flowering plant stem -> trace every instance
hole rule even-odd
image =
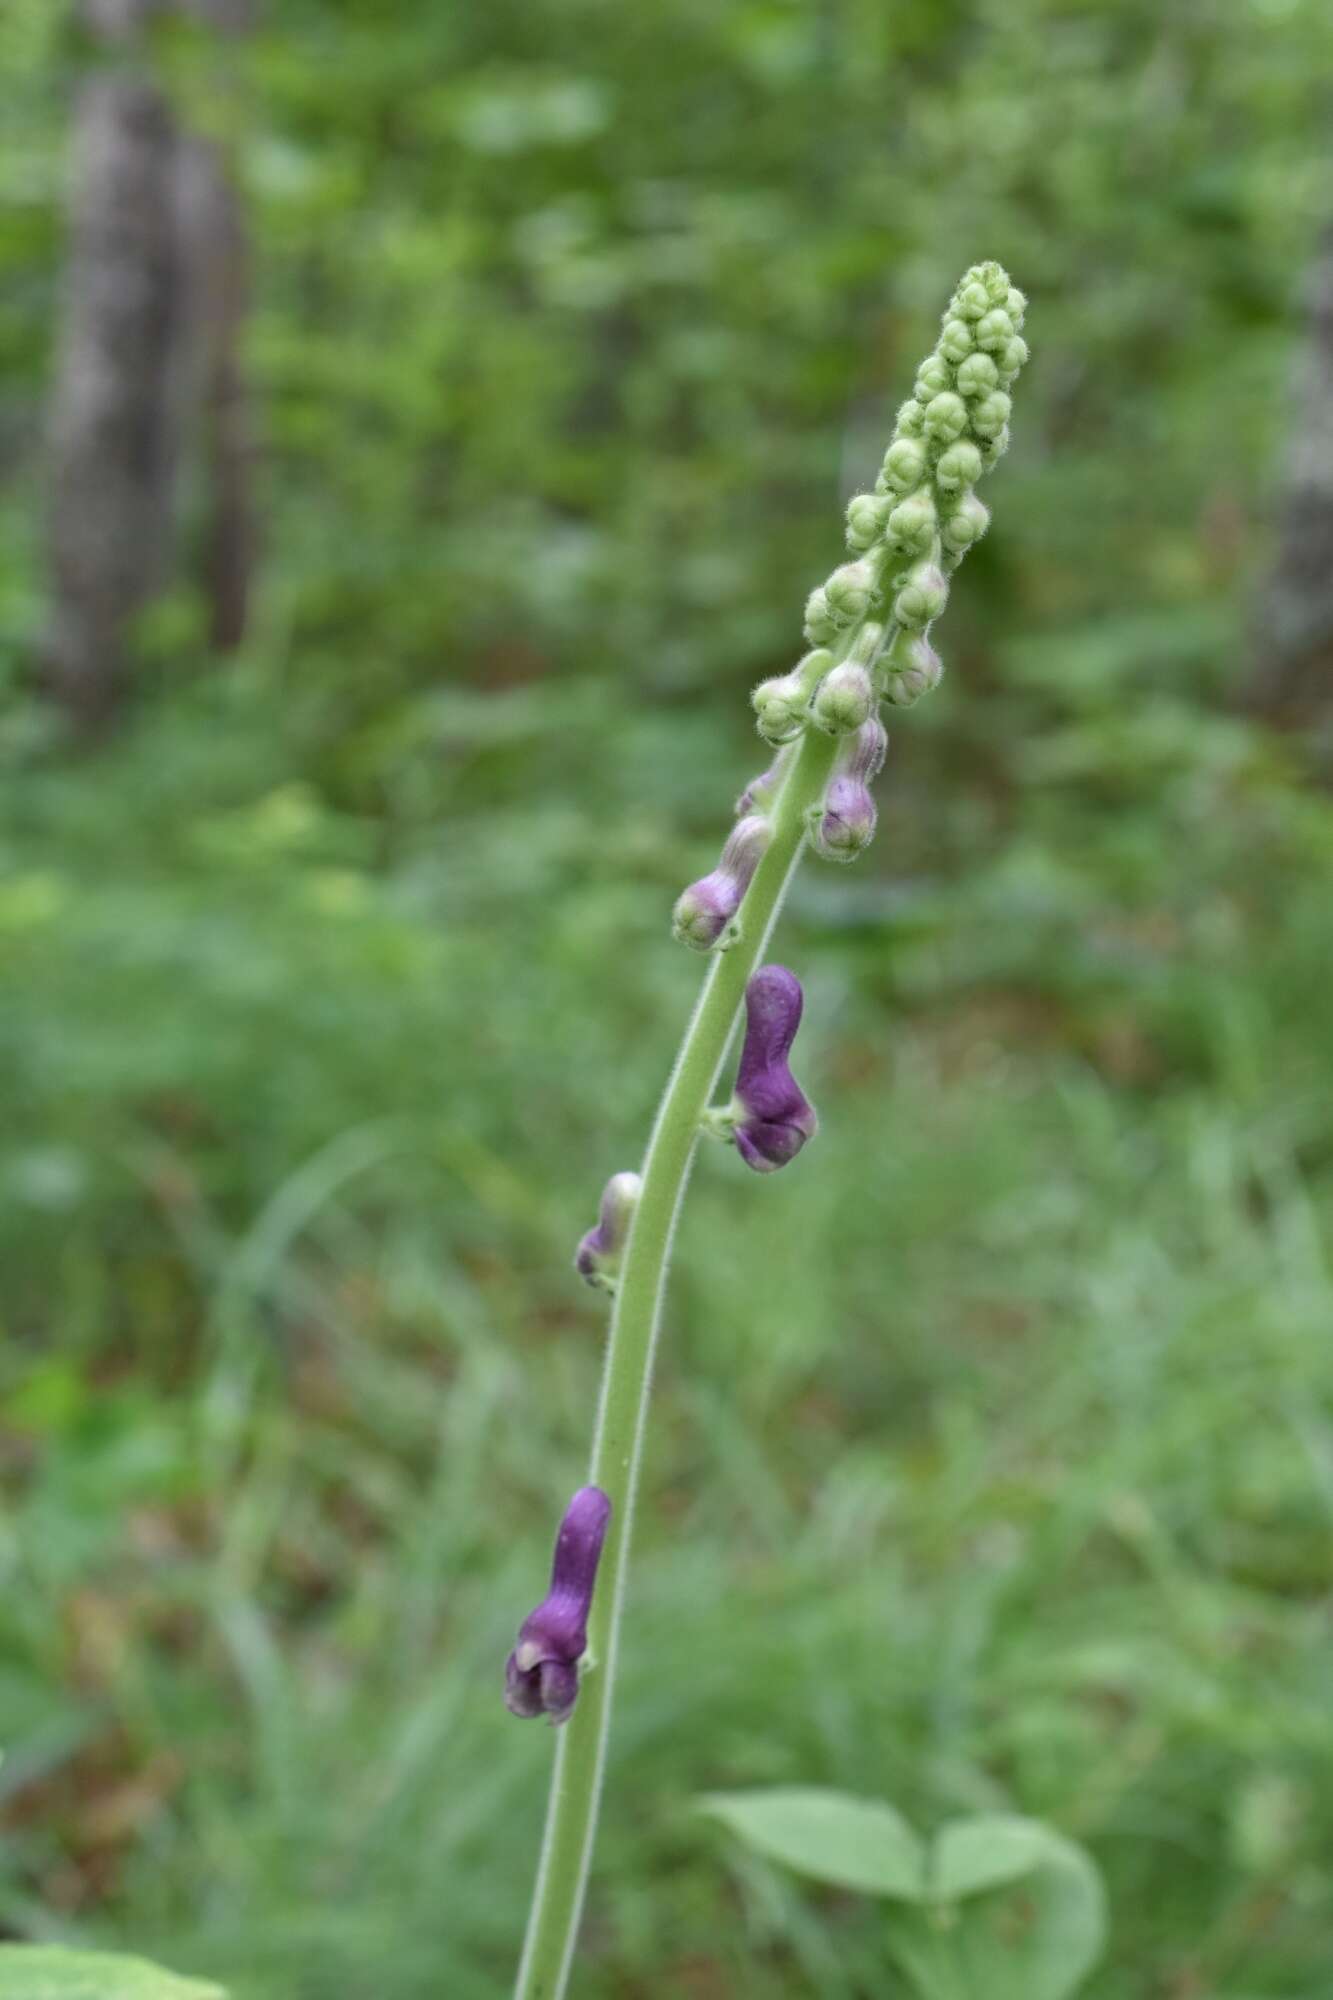
[[[705,1112],[736,1024],[748,980],[760,962],[799,857],[809,814],[824,794],[837,750],[837,739],[812,729],[804,733],[772,812],[772,835],[738,911],[738,934],[726,949],[716,950],[659,1110],[642,1171],[642,1187],[625,1253],[612,1316],[590,1474],[613,1504],[590,1625],[583,1683],[576,1709],[560,1730],[540,1863],[515,2000],[559,2000],[566,1988],[588,1876],[605,1758],[620,1619],[654,1353],[672,1237]]]

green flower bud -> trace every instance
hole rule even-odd
[[[994,439],[1005,428],[1011,411],[1011,400],[1005,392],[997,390],[982,398],[972,406],[970,416],[972,432],[980,439]]]
[[[907,556],[928,554],[937,528],[936,509],[928,491],[923,487],[895,506],[888,517],[887,534],[894,553]]]
[[[846,512],[846,537],[849,547],[858,554],[870,548],[880,538],[891,507],[891,501],[887,496],[864,493],[852,497]]]
[[[921,436],[925,429],[925,409],[919,401],[909,400],[899,407],[895,424],[896,432],[905,437]]]
[[[917,564],[909,573],[894,602],[893,611],[899,623],[910,630],[927,626],[942,612],[948,595],[947,581],[937,564],[927,561]]]
[[[833,615],[824,587],[818,587],[810,593],[806,603],[804,617],[804,635],[812,645],[819,646],[829,644],[836,638],[840,628],[840,621]]]
[[[840,566],[826,581],[824,592],[829,613],[840,627],[850,624],[862,617],[868,609],[877,584],[876,570],[868,561],[861,560]]]
[[[812,690],[835,663],[833,654],[823,649],[817,649],[806,654],[790,673],[766,680],[756,687],[751,698],[756,715],[758,732],[770,743],[779,744],[790,741],[805,724]]]
[[[817,726],[829,734],[840,735],[860,728],[874,713],[877,703],[876,692],[869,672],[865,666],[849,659],[836,666],[819,687],[812,705],[812,716]]]
[[[984,349],[995,351],[1001,350],[1015,334],[1015,328],[1007,313],[1002,310],[994,310],[987,313],[976,326],[976,338],[978,346]]]
[[[1000,376],[995,362],[988,354],[976,352],[965,359],[958,369],[957,386],[959,393],[967,397],[983,395],[996,388]]]
[[[1028,359],[1028,348],[1026,342],[1016,334],[1007,342],[997,356],[1001,380],[1006,386],[1013,381]]]
[[[915,384],[915,395],[918,400],[928,405],[932,397],[951,388],[953,378],[951,369],[946,361],[938,355],[932,355],[923,362],[918,371]]]
[[[912,438],[904,437],[893,441],[884,458],[883,473],[886,483],[900,493],[910,491],[916,487],[924,471],[926,462],[924,448]]]
[[[961,286],[954,300],[954,309],[958,316],[968,321],[979,321],[991,308],[992,303],[984,284],[973,278]]]
[[[991,470],[1007,450],[1010,439],[1009,427],[1005,425],[994,437],[980,440],[978,446],[984,470]]]
[[[961,397],[949,390],[935,396],[928,405],[925,412],[926,426],[932,436],[947,441],[952,441],[961,435],[967,424],[967,411]]]
[[[945,522],[942,532],[942,538],[946,547],[961,554],[983,535],[989,523],[989,510],[969,492],[963,497],[958,506]]]
[[[935,470],[936,484],[943,494],[952,494],[973,485],[980,476],[983,469],[981,455],[974,443],[963,440],[952,446],[941,455]]]
[[[978,274],[992,303],[998,306],[1003,306],[1010,290],[1010,281],[1002,266],[992,261],[978,267]]]
[[[924,635],[913,635],[895,648],[887,669],[881,676],[883,697],[893,706],[909,707],[939,684],[943,671],[943,662]]]
[[[974,347],[973,333],[967,322],[959,318],[950,318],[945,321],[938,345],[939,352],[949,361],[956,364],[964,360]]]
[[[1021,330],[1024,323],[1027,305],[1026,296],[1018,288],[1010,286],[1003,303],[1015,328]]]
[[[869,668],[874,666],[884,642],[885,632],[884,626],[879,622],[868,620],[862,624],[848,650],[847,658]]]

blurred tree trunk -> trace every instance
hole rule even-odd
[[[1333,230],[1330,226],[1319,246],[1310,275],[1308,332],[1298,378],[1295,417],[1281,499],[1277,555],[1262,600],[1255,661],[1248,693],[1251,708],[1283,727],[1315,729],[1320,739],[1320,762],[1333,772]]]
[[[49,645],[51,683],[77,727],[94,732],[115,720],[131,687],[133,621],[174,573],[183,466],[198,467],[206,517],[203,569],[212,639],[221,647],[236,645],[244,630],[252,551],[246,407],[239,352],[245,302],[246,242],[239,203],[218,144],[183,132],[164,92],[153,79],[145,38],[153,18],[171,9],[172,0],[84,0],[83,16],[104,57],[104,68],[85,83],[74,112],[70,239],[52,421],[51,565],[54,593]],[[246,26],[246,0],[175,0],[175,5],[229,34]]]

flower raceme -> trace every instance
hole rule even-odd
[[[587,1627],[600,1556],[612,1509],[609,1497],[599,1487],[586,1486],[575,1493],[563,1517],[556,1541],[550,1591],[522,1623],[505,1671],[505,1703],[511,1713],[524,1719],[548,1714],[553,1724],[563,1724],[572,1712],[578,1695],[578,1668],[587,1646]]]
[[[757,1172],[771,1172],[789,1163],[817,1130],[817,1115],[792,1074],[788,1059],[803,1012],[803,992],[797,976],[784,966],[773,964],[762,967],[748,982],[745,995],[746,1026],[729,1120],[735,1145],[745,1163]]]

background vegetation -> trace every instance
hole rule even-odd
[[[790,0],[285,5],[238,50],[226,92],[206,36],[166,21],[152,58],[179,103],[234,145],[256,247],[246,360],[260,418],[263,560],[246,644],[220,665],[187,581],[141,622],[136,700],[111,741],[79,749],[42,693],[44,439],[70,101],[90,51],[46,0],[7,0],[0,165],[0,443],[11,474],[0,514],[0,920],[5,964],[0,1231],[6,1514],[0,1534],[0,1920],[13,1936],[128,1945],[257,2000],[493,2000],[507,1990],[529,1889],[551,1746],[502,1712],[498,1675],[585,1452],[602,1317],[567,1268],[606,1174],[633,1161],[700,968],[667,935],[674,893],[711,863],[731,798],[757,764],[746,689],[790,662],[804,593],[836,556],[840,502],[869,472],[959,269],[996,255],[1032,297],[1014,449],[990,487],[997,520],[949,607],[944,689],[895,729],[876,847],[854,872],[807,869],[779,947],[809,982],[802,1068],[823,1132],[792,1172],[761,1186],[721,1153],[700,1163],[675,1275],[582,1996],[877,1995],[892,1991],[875,1908],[802,1890],[737,1857],[691,1806],[699,1792],[762,1783],[834,1784],[894,1798],[922,1827],[966,1809],[1042,1814],[1092,1848],[1109,1880],[1115,1940],[1094,2000],[1316,2000],[1333,1973],[1333,1720],[1328,1699],[1333,1506],[1330,802],[1306,780],[1303,743],[1242,720],[1306,267],[1326,211],[1333,17],[1320,1]]]

